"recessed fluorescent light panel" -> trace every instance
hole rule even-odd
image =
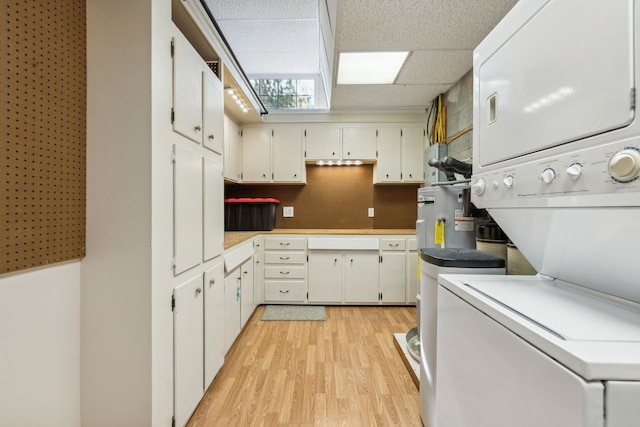
[[[341,85],[354,84],[393,84],[398,74],[410,52],[351,52],[349,53],[341,52],[339,56],[337,83]]]

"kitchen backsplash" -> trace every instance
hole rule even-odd
[[[337,167],[308,165],[306,169],[307,177],[307,185],[233,184],[225,184],[225,197],[272,197],[281,201],[276,210],[276,228],[357,229],[414,229],[417,214],[416,199],[418,184],[384,185],[373,185],[373,164],[358,166],[345,166]],[[294,217],[283,218],[283,206],[292,206],[294,210]],[[374,208],[374,218],[368,217],[368,208]]]

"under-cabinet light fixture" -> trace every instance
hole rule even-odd
[[[233,87],[226,87],[225,89],[227,92],[238,105],[238,106],[245,114],[249,111],[247,107],[243,101],[237,93]]]
[[[349,160],[341,161],[343,160],[338,160],[336,161],[317,161],[316,164],[318,166],[355,166],[362,165],[364,161],[358,160]]]

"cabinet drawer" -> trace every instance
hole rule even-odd
[[[306,275],[306,266],[295,266],[291,267],[287,266],[275,266],[265,265],[265,273],[264,271],[265,278],[276,278],[287,279],[291,278],[298,279],[304,279]]]
[[[277,252],[265,252],[265,263],[270,264],[304,264],[306,261],[306,254],[303,252],[283,252],[279,251]]]
[[[396,250],[400,251],[404,251],[406,247],[406,239],[381,239],[381,249],[384,251]]]
[[[265,249],[270,250],[276,249],[277,250],[302,250],[306,249],[306,238],[290,238],[287,237],[283,238],[265,238]]]
[[[287,301],[304,302],[306,299],[306,290],[304,281],[289,281],[285,282],[279,281],[265,281],[265,301]]]

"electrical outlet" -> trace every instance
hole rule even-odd
[[[368,208],[368,217],[373,218],[374,216],[374,208]]]
[[[291,206],[287,206],[283,207],[283,217],[294,217],[294,208]]]

